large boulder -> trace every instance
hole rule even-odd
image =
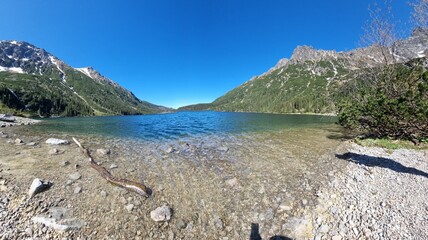
[[[47,145],[48,144],[55,145],[62,145],[69,144],[69,141],[60,139],[52,138],[50,138],[46,140]]]

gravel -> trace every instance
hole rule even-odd
[[[355,144],[351,144],[346,154],[337,155],[337,158],[350,162],[345,171],[337,175],[320,194],[318,209],[316,216],[324,218],[316,226],[314,234],[326,239],[428,239],[428,151],[421,151],[402,149],[391,151],[380,148],[359,146]]]

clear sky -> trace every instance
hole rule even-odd
[[[92,66],[107,77],[112,79],[133,92],[141,99],[157,104],[172,107],[204,102],[210,102],[254,76],[264,72],[274,65],[281,58],[289,58],[297,45],[309,45],[320,49],[349,50],[359,46],[359,40],[363,32],[362,28],[368,17],[368,6],[375,0],[328,0],[318,1],[301,0],[295,1],[277,0],[87,0],[0,0],[0,39],[26,41],[45,49],[73,67]],[[410,9],[406,0],[394,0],[393,7],[395,17],[404,23],[408,22]]]

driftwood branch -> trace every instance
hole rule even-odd
[[[92,168],[99,172],[100,175],[110,183],[117,186],[127,189],[127,190],[135,192],[141,195],[146,197],[150,195],[148,189],[145,185],[141,183],[119,178],[114,177],[107,169],[97,164],[87,149],[83,147],[79,141],[73,137],[74,142],[77,144],[85,156],[88,157],[89,162]]]

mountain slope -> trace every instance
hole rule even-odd
[[[118,115],[152,113],[159,113],[169,109],[139,100],[132,93],[111,80],[103,76],[92,68],[81,68],[75,69],[44,50],[25,42],[7,41],[0,41],[0,98],[2,105],[25,112],[36,113],[42,116],[59,115],[71,116],[82,115]]]
[[[340,88],[368,69],[372,69],[383,62],[383,56],[379,49],[374,47],[361,48],[346,52],[341,52],[322,50],[317,50],[308,46],[299,46],[294,51],[290,59],[282,59],[271,69],[259,76],[255,77],[220,97],[210,104],[186,106],[178,110],[207,109],[225,111],[265,112],[278,113],[331,113],[335,111],[335,99]],[[424,29],[416,29],[408,39],[397,41],[394,46],[394,62],[403,63],[416,58],[424,57],[428,49],[428,31]]]

